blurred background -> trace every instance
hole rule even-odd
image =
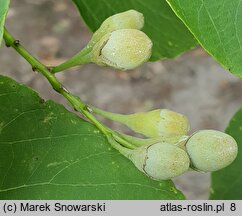
[[[212,58],[199,47],[173,59],[147,63],[134,71],[122,72],[107,68],[102,68],[95,65],[87,65],[71,69],[56,75],[71,92],[78,96],[88,103],[109,111],[123,113],[130,113],[158,108],[167,108],[184,114],[189,118],[191,126],[191,132],[202,129],[216,129],[224,131],[231,117],[242,106],[242,80],[234,76],[225,70]],[[85,25],[73,3],[69,0],[12,0],[6,23],[7,29],[30,51],[46,65],[57,65],[75,54],[86,45],[92,34]],[[46,80],[38,74],[32,71],[29,65],[14,50],[7,48],[3,45],[0,51],[0,73],[11,77],[35,89],[45,99],[51,99],[63,104],[70,109],[63,98],[53,91]],[[208,174],[189,172],[174,180],[178,189],[182,190],[188,199],[208,199],[210,179]],[[111,127],[119,130],[119,125],[105,121]],[[124,132],[131,134],[126,128],[122,128]]]

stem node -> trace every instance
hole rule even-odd
[[[89,113],[92,113],[94,111],[90,108],[92,107],[89,107],[87,104],[85,108]]]
[[[14,44],[13,42],[14,46],[16,46],[16,47],[20,45],[20,41],[18,40],[14,40]]]
[[[49,66],[45,68],[50,72],[52,71],[53,67]]]
[[[53,89],[57,92],[61,94],[64,90],[62,86],[60,85],[61,86],[52,84]]]
[[[63,86],[62,85],[62,90],[67,93],[70,93],[68,89]]]
[[[35,72],[37,71],[37,67],[36,66],[32,66],[32,71]]]

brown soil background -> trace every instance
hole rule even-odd
[[[242,80],[234,76],[225,70],[199,47],[175,59],[147,63],[133,71],[125,72],[115,71],[109,68],[101,68],[95,65],[88,65],[71,69],[57,75],[67,88],[87,102],[106,110],[114,112],[129,113],[157,108],[168,108],[184,114],[189,118],[191,125],[191,132],[202,129],[217,129],[223,131],[234,113],[241,107],[242,95]],[[71,1],[67,0],[12,0],[6,24],[8,28],[24,45],[31,52],[47,65],[56,65],[78,52],[90,39],[91,33],[85,25]],[[18,81],[26,84],[39,92],[44,99],[53,99],[58,102],[66,105],[65,100],[52,90],[46,80],[32,71],[28,64],[13,50],[2,46],[0,53],[0,65],[1,73],[12,77]],[[210,181],[209,174],[190,172],[179,177],[174,180],[178,188],[184,192],[188,199],[208,199]],[[110,122],[106,122],[110,127],[119,128],[119,126]],[[129,132],[125,127],[124,131]]]

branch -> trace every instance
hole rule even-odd
[[[19,40],[17,40],[8,32],[6,28],[4,28],[4,32],[3,37],[5,41],[6,45],[6,46],[14,48],[22,57],[28,61],[34,71],[37,71],[47,78],[47,79],[55,91],[62,95],[62,96],[66,98],[73,107],[73,108],[81,113],[95,125],[104,135],[109,136],[110,136],[110,129],[105,126],[96,119],[90,112],[90,110],[88,106],[78,97],[70,93],[61,83],[55,76],[55,75],[50,72],[48,68],[31,55],[20,43]]]

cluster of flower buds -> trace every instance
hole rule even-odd
[[[146,144],[143,142],[133,149],[129,149],[122,146],[113,146],[122,154],[133,162],[138,169],[150,177],[156,180],[166,180],[182,174],[189,170],[194,170],[204,172],[210,172],[219,170],[231,164],[236,158],[238,150],[237,144],[233,137],[225,133],[215,130],[204,130],[198,131],[189,136],[187,134],[189,127],[188,119],[183,115],[166,109],[156,110],[144,113],[139,113],[128,115],[124,115],[106,112],[96,109],[95,112],[109,119],[122,123],[129,127],[134,131],[142,134],[153,139],[153,143]]]
[[[134,10],[130,10],[128,11],[113,15],[105,20],[100,27],[94,34],[88,46],[93,46],[91,54],[91,61],[99,65],[105,66],[109,66],[114,68],[124,70],[128,70],[133,69],[139,66],[150,58],[152,46],[152,42],[149,38],[144,32],[139,30],[143,28],[144,22],[144,18],[142,14]]]
[[[229,165],[235,160],[237,153],[237,143],[232,137],[224,133],[213,130],[201,130],[187,137],[189,129],[189,123],[187,118],[183,115],[179,113],[165,109],[159,109],[148,112],[142,112],[129,115],[124,115],[106,112],[93,107],[94,112],[103,116],[111,120],[119,122],[127,126],[135,132],[142,134],[149,138],[146,143],[137,139],[129,139],[131,143],[136,140],[135,147],[130,149],[112,141],[113,147],[133,162],[136,167],[150,177],[157,180],[165,180],[180,175],[190,169],[206,172],[215,171],[223,168]],[[152,48],[152,42],[148,36],[140,30],[144,25],[144,18],[142,14],[134,10],[130,10],[112,16],[106,19],[95,33],[86,47],[79,53],[61,65],[53,68],[52,73],[80,64],[92,62],[102,66],[109,66],[117,69],[126,70],[134,69],[150,59]]]
[[[62,64],[51,69],[53,73],[55,73],[69,68],[75,66],[82,64],[91,63],[91,62],[102,66],[109,66],[121,70],[130,70],[135,68],[139,66],[145,62],[149,60],[152,52],[152,42],[148,36],[143,32],[139,29],[142,29],[144,25],[144,18],[142,14],[134,10],[129,10],[124,12],[116,14],[107,18],[96,31],[93,35],[86,47],[77,54]]]

